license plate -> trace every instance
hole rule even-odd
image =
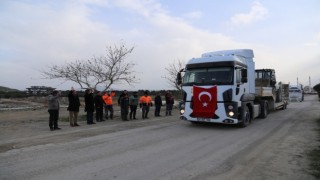
[[[197,118],[197,121],[206,122],[210,122],[210,118]]]

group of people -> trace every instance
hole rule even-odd
[[[94,120],[94,111],[95,115],[96,122],[100,122],[105,121],[103,115],[104,113],[106,120],[113,119],[114,110],[113,109],[113,97],[115,96],[115,92],[106,92],[105,91],[103,95],[100,91],[95,92],[91,89],[87,89],[84,96],[85,104],[84,110],[86,113],[87,124],[90,125],[95,124]],[[142,112],[142,119],[149,119],[148,115],[151,107],[153,106],[152,97],[150,96],[148,91],[144,91],[144,94],[139,98],[137,92],[133,92],[130,96],[125,89],[120,95],[118,99],[118,105],[120,106],[121,118],[123,121],[134,120],[138,119],[136,116],[138,107],[140,107]],[[49,106],[48,104],[49,120],[49,124],[50,130],[59,130],[58,124],[59,112],[59,100],[61,93],[57,91],[53,91],[48,98]],[[69,104],[68,106],[70,127],[80,126],[77,122],[79,111],[81,105],[77,91],[72,88],[68,95]],[[171,93],[168,90],[165,95],[166,107],[166,116],[171,116],[174,102],[174,99]],[[154,102],[155,108],[155,112],[154,116],[161,116],[160,113],[162,104],[161,92],[155,96]]]

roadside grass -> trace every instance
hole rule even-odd
[[[308,153],[308,156],[310,160],[310,173],[318,179],[320,179],[320,144],[318,147],[312,150]],[[318,140],[320,143],[320,119],[318,119],[317,122],[317,129],[316,129],[318,132]]]

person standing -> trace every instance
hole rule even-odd
[[[108,119],[110,114],[110,120],[111,119],[113,119],[113,97],[115,96],[115,92],[105,92],[105,93],[102,97],[104,101],[105,105],[105,109],[106,119]]]
[[[161,94],[160,92],[157,96],[156,94],[155,101],[155,116],[157,117],[161,116],[160,115],[161,106],[164,105],[162,103]]]
[[[151,105],[152,107],[152,100],[151,96],[148,95],[148,91],[145,91],[144,94],[144,96],[140,97],[139,101],[140,105],[140,108],[142,108],[142,119],[148,119],[148,114],[150,107]]]
[[[101,95],[101,92],[99,91],[97,91],[97,93],[95,97],[94,98],[94,102],[96,113],[96,121],[99,122],[104,121],[103,118],[103,113],[104,101]]]
[[[133,95],[131,95],[129,100],[130,110],[130,121],[133,117],[134,120],[136,120],[136,113],[139,102],[138,96],[136,91],[135,93],[134,91]]]
[[[93,94],[93,90],[89,89],[88,88],[85,92],[84,99],[85,97],[85,111],[87,114],[87,123],[88,125],[95,124],[93,121],[94,105]]]
[[[122,120],[124,121],[128,121],[129,104],[129,98],[127,93],[125,93],[120,99],[121,115]]]
[[[78,126],[80,125],[78,124],[77,123],[78,115],[79,111],[80,103],[79,97],[76,91],[72,88],[68,95],[69,104],[67,109],[69,112],[69,119],[70,125],[71,127]]]
[[[55,90],[48,96],[48,103],[49,121],[49,126],[51,131],[55,130],[59,130],[62,129],[58,127],[59,111],[59,99],[61,95],[61,93]]]
[[[174,99],[172,95],[168,90],[165,96],[166,102],[166,116],[170,115],[169,116],[173,115],[172,114],[172,112],[174,101]]]
[[[120,95],[118,99],[118,104],[120,107],[121,103],[121,98],[124,96],[128,94],[127,90],[124,90]]]

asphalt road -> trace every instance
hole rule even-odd
[[[119,122],[67,130],[57,131],[40,135],[11,140],[10,143],[16,143],[17,148],[0,152],[0,179],[102,179],[137,180],[170,179],[174,180],[187,179],[314,179],[306,171],[308,167],[308,162],[305,157],[305,152],[316,145],[315,120],[320,117],[320,106],[316,96],[307,96],[305,101],[301,103],[291,103],[286,110],[281,110],[270,113],[266,119],[256,119],[247,128],[239,128],[235,126],[204,124],[195,125],[178,119],[177,112],[174,116],[124,122]]]

